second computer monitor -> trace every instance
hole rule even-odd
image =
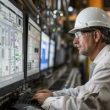
[[[27,77],[30,76],[34,75],[35,74],[39,73],[39,68],[40,70],[39,66],[40,60],[40,55],[39,57],[40,53],[40,42],[41,30],[39,26],[29,17],[28,28],[28,45],[27,60]]]

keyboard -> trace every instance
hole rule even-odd
[[[14,110],[44,110],[38,102],[37,100],[32,99],[33,95],[33,93],[29,92],[27,92],[25,93],[19,97],[18,101],[17,102],[13,107],[13,108],[17,108]]]
[[[8,110],[44,110],[42,108],[31,106],[33,105],[25,104],[18,103],[16,104],[12,107],[10,107],[12,108]]]

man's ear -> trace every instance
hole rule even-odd
[[[99,42],[101,39],[102,33],[98,30],[97,29],[94,33],[94,36],[95,42]]]

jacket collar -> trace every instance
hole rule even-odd
[[[99,53],[94,60],[93,63],[97,64],[99,62],[108,54],[108,51],[110,51],[110,45],[106,45]]]

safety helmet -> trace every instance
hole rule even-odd
[[[78,14],[78,15],[76,19],[75,25],[73,29],[69,31],[69,33],[74,34],[76,31],[86,29],[90,27],[101,27],[110,28],[110,19],[106,12],[103,10],[99,8],[93,7],[89,7],[84,9]]]

